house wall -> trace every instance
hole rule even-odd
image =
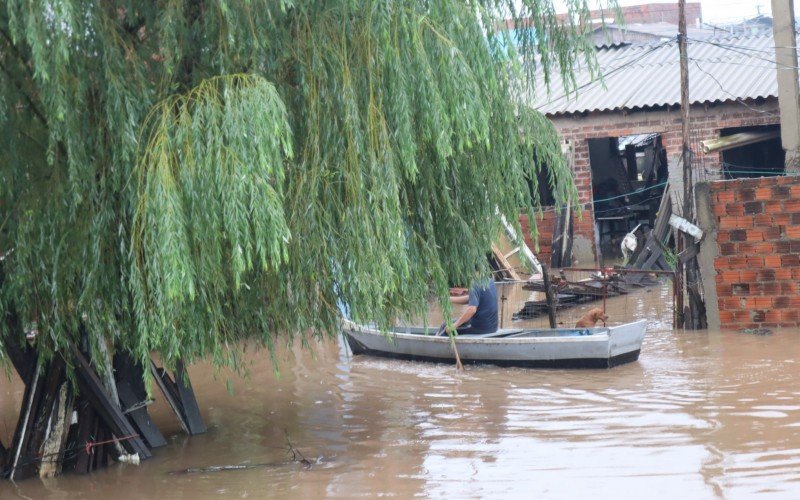
[[[627,24],[638,23],[653,23],[664,22],[677,25],[679,20],[679,12],[678,1],[672,4],[664,3],[652,3],[620,7],[622,17]],[[691,27],[695,24],[697,19],[702,20],[702,10],[700,2],[687,2],[685,6],[685,13],[687,22]],[[590,11],[591,18],[597,20],[604,19],[608,21],[615,17],[615,11],[608,9],[597,9]],[[561,19],[567,19],[567,14],[561,14],[557,16]]]
[[[706,238],[716,239],[713,269],[705,269],[704,286],[717,286],[711,295],[716,297],[718,318],[712,321],[713,311],[709,311],[709,325],[732,329],[786,326],[791,327],[800,326],[800,298],[798,282],[800,278],[800,176],[783,176],[741,180],[717,181],[698,186],[698,192],[708,191],[712,227],[706,228]],[[713,280],[706,280],[709,270]]]
[[[621,7],[622,16],[627,24],[638,23],[651,23],[664,22],[674,24],[678,24],[679,20],[679,12],[678,1],[673,4],[659,3],[644,4],[631,6]],[[687,21],[690,25],[694,25],[697,19],[702,20],[702,11],[700,2],[687,2],[685,6],[685,14]],[[592,16],[599,19],[599,16]]]
[[[592,202],[592,175],[589,159],[589,139],[623,136],[648,133],[660,133],[670,167],[670,177],[674,185],[682,181],[677,167],[682,145],[681,118],[679,108],[648,110],[629,112],[597,112],[564,116],[548,116],[563,139],[571,142],[574,148],[573,173],[579,196],[579,202],[584,208],[582,220],[574,219],[574,255],[579,264],[587,266],[595,262],[595,236],[594,219],[591,212]],[[716,180],[720,178],[721,153],[701,154],[700,141],[720,137],[720,129],[737,127],[779,124],[779,110],[775,98],[764,102],[730,103],[693,107],[690,111],[692,148],[695,154],[695,180]],[[545,223],[540,227],[539,236],[540,248],[552,240],[552,227]]]

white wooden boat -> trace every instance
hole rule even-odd
[[[646,319],[618,326],[585,328],[533,329],[502,329],[492,334],[461,336],[455,339],[456,348],[462,363],[488,364],[506,366],[542,367],[607,368],[633,361],[638,359],[645,332]],[[358,324],[345,320],[343,326],[343,334],[353,354],[366,354],[385,357],[436,362],[453,362],[455,357],[449,336],[435,336],[436,328],[396,327],[390,332],[383,332],[373,327]]]

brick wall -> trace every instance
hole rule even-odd
[[[535,220],[537,231],[537,237],[535,242],[532,237],[530,223],[526,214],[519,214],[519,220],[524,236],[525,241],[529,248],[535,252],[539,261],[550,266],[551,262],[553,233],[554,232],[556,220],[556,214],[553,207],[544,207],[541,214],[535,214]],[[586,234],[593,235],[593,219],[591,210],[584,210],[581,217],[579,217],[573,213],[572,216],[573,232],[577,234]],[[538,244],[538,252],[536,249]]]
[[[797,290],[800,277],[800,177],[793,176],[710,182],[712,210],[717,229],[718,255],[714,263],[721,328],[750,328],[800,325],[800,295]]]
[[[519,220],[526,244],[535,252],[539,261],[550,266],[552,251],[552,239],[555,223],[555,212],[550,210],[548,206],[541,214],[536,214],[535,218],[535,222],[538,234],[536,242],[533,239],[530,222],[526,214],[520,214]],[[538,245],[538,252],[536,249]]]
[[[679,15],[678,2],[673,4],[661,3],[642,4],[638,5],[621,7],[622,16],[627,24],[638,23],[653,23],[664,22],[678,25]],[[696,19],[702,19],[701,8],[701,2],[687,2],[685,6],[685,13],[687,21],[690,26],[694,25]],[[599,15],[595,16],[593,11],[593,18],[599,18]],[[608,11],[605,11],[605,17],[608,17]]]
[[[622,16],[626,24],[639,23],[653,23],[664,22],[677,25],[679,11],[677,2],[671,4],[667,3],[651,3],[629,6],[625,6],[620,8]],[[685,10],[687,21],[691,27],[694,25],[696,19],[702,19],[702,10],[700,2],[687,2],[685,6]],[[597,9],[590,11],[591,18],[596,20],[603,19],[607,20],[615,16],[615,11],[608,9]],[[563,20],[567,19],[567,14],[560,14],[556,16]]]
[[[680,110],[671,108],[654,110],[603,112],[567,115],[552,115],[547,117],[553,122],[561,137],[574,145],[574,155],[573,174],[579,194],[579,203],[585,208],[582,220],[573,219],[575,236],[594,243],[594,221],[591,210],[593,198],[592,193],[592,176],[589,158],[588,139],[626,136],[635,134],[662,133],[662,143],[666,151],[671,168],[676,167],[682,144]],[[779,112],[776,99],[763,102],[735,103],[722,103],[715,105],[693,105],[690,116],[693,148],[695,156],[697,180],[715,180],[720,178],[721,153],[703,154],[699,147],[700,141],[719,137],[721,129],[739,127],[779,124]],[[545,222],[540,227],[539,242],[542,253],[552,239],[552,226]]]

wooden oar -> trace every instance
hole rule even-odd
[[[459,355],[455,341],[456,337],[455,330],[451,333],[447,328],[446,322],[441,325],[437,331],[436,335],[441,336],[444,332],[449,336],[452,348],[454,352],[456,360],[456,366],[458,370],[464,370],[464,368]]]
[[[450,334],[450,338],[452,347],[455,355],[456,361],[456,368],[461,371],[465,370],[464,369],[462,362],[461,362],[459,354],[455,343],[456,335],[454,334]]]

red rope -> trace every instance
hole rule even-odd
[[[133,435],[126,436],[119,438],[114,438],[109,440],[99,441],[88,441],[85,446],[85,450],[87,455],[91,454],[94,447],[106,444],[114,443],[135,438],[140,436],[137,434],[131,434]]]

